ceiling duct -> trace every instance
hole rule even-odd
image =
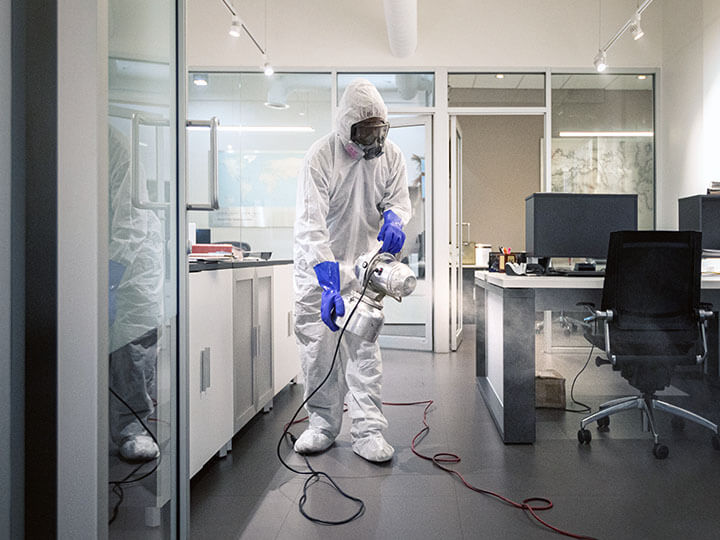
[[[411,55],[415,52],[417,45],[417,0],[384,0],[384,7],[389,44],[392,54],[397,57],[406,57]]]

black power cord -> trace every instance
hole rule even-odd
[[[574,397],[574,390],[575,384],[581,373],[583,373],[588,365],[593,353],[595,346],[593,345],[589,353],[585,363],[575,376],[571,385],[571,401],[583,408],[579,409],[564,408],[564,411],[574,413],[588,413],[591,411],[591,407],[584,403],[577,401]]]
[[[141,481],[146,478],[155,473],[161,463],[162,454],[160,453],[157,458],[154,458],[154,464],[151,470],[136,478],[132,478],[141,468],[151,462],[143,462],[139,464],[121,480],[112,480],[107,483],[112,487],[112,492],[119,498],[114,506],[109,519],[108,525],[112,524],[117,517],[119,509],[124,499],[124,493],[123,486]],[[149,428],[145,422],[131,406],[116,392],[111,388],[109,388],[110,393],[124,405],[136,418],[145,430],[151,437],[159,449],[160,445],[155,435]]]
[[[332,373],[336,362],[341,341],[347,326],[359,306],[362,299],[370,282],[369,276],[366,276],[364,285],[355,306],[347,317],[338,337],[330,368],[321,382],[304,400],[297,409],[291,419],[285,426],[276,448],[276,455],[284,467],[297,474],[308,475],[303,487],[303,493],[299,500],[298,506],[301,514],[307,519],[312,522],[327,525],[340,525],[348,523],[362,516],[365,510],[365,504],[362,499],[353,496],[347,493],[325,472],[315,470],[311,465],[307,456],[302,455],[308,469],[307,471],[297,469],[288,464],[281,455],[281,444],[287,437],[293,446],[297,438],[288,430],[295,422],[302,409],[327,381]],[[321,478],[326,478],[342,497],[357,503],[358,507],[357,511],[347,518],[340,520],[326,520],[312,516],[306,512],[305,507],[308,497],[308,489],[314,484],[321,480]],[[379,255],[375,255],[368,265],[371,272],[373,263]]]

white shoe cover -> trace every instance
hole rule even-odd
[[[132,461],[149,461],[158,458],[160,453],[158,446],[150,436],[145,434],[140,434],[129,438],[120,446],[120,454],[125,460]]]
[[[352,444],[353,451],[358,455],[371,462],[385,462],[390,460],[394,454],[394,449],[384,438],[379,432],[356,440]]]
[[[316,453],[321,452],[329,448],[333,444],[334,440],[320,431],[309,428],[302,433],[297,439],[294,445],[294,450],[298,453],[303,454]]]

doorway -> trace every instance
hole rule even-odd
[[[453,221],[451,225],[451,258],[457,269],[451,282],[451,307],[459,309],[462,315],[451,312],[452,344],[455,351],[462,334],[462,324],[475,324],[473,274],[484,266],[475,256],[475,244],[490,245],[493,253],[505,248],[514,253],[525,252],[525,198],[533,193],[542,191],[542,157],[545,130],[544,113],[526,113],[518,114],[505,112],[501,114],[468,114],[451,116],[451,201]],[[458,192],[453,193],[453,185]]]
[[[432,271],[433,267],[432,250],[427,248],[432,245],[432,228],[431,224],[432,208],[432,118],[428,115],[391,117],[389,139],[396,143],[404,155],[407,169],[407,178],[412,210],[412,217],[405,227],[406,241],[399,256],[413,271],[418,279],[415,291],[400,303],[388,298],[384,302],[385,323],[378,342],[382,347],[415,350],[432,350]]]

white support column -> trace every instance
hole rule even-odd
[[[449,241],[450,235],[448,214],[450,202],[449,194],[450,170],[449,141],[449,116],[447,107],[448,93],[447,89],[448,74],[446,69],[437,69],[436,74],[435,96],[436,102],[436,111],[433,127],[433,155],[434,159],[433,180],[433,256],[434,264],[433,273],[434,277],[433,290],[433,352],[446,353],[450,351],[450,314]]]
[[[107,108],[108,52],[107,47],[108,9],[107,0],[65,0],[57,3],[58,136],[57,237],[58,404],[57,425],[57,538],[104,538],[107,534],[107,476],[108,390],[107,373],[108,215]]]

